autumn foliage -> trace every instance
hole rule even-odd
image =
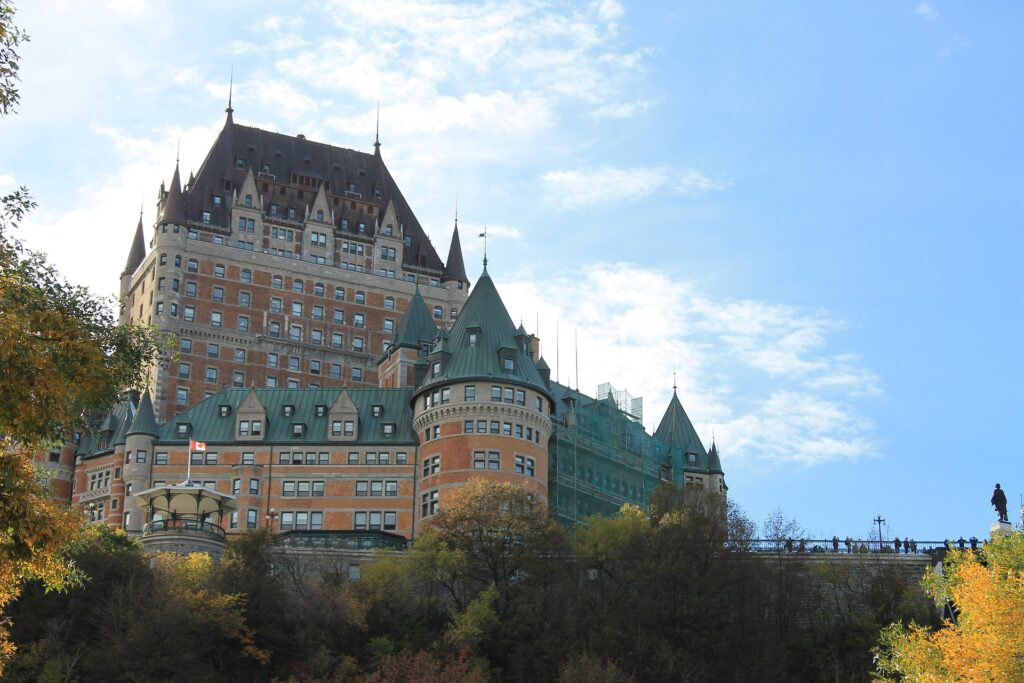
[[[947,558],[942,574],[930,571],[924,581],[925,590],[939,602],[948,604],[954,609],[955,621],[948,618],[940,629],[933,630],[913,624],[907,627],[897,622],[885,630],[878,651],[878,681],[918,681],[926,683],[944,681],[1024,681],[1024,535],[1014,534],[987,543],[981,551],[953,550]]]

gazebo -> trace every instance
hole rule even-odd
[[[202,486],[187,478],[183,483],[153,487],[135,495],[140,510],[146,510],[150,521],[143,527],[142,544],[147,551],[186,553],[206,552],[218,560],[226,546],[225,531],[221,525],[225,514],[237,509],[236,497]],[[217,522],[211,521],[215,515]]]

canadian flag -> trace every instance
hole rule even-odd
[[[206,443],[190,439],[190,447],[191,451],[198,451],[205,452],[207,449]]]

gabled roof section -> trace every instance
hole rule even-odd
[[[675,389],[672,399],[655,433],[656,437],[672,447],[682,449],[684,453],[694,453],[701,457],[706,459],[707,453],[691,422],[682,406]]]
[[[141,399],[134,419],[131,424],[130,428],[127,432],[126,436],[141,434],[156,436],[160,433],[157,425],[149,391],[147,389],[144,393]]]
[[[159,442],[184,443],[189,438],[177,436],[176,423],[189,423],[192,427],[192,438],[212,444],[237,443],[234,414],[238,413],[240,404],[254,391],[259,402],[266,410],[266,426],[262,443],[276,443],[285,449],[289,444],[328,443],[330,413],[341,392],[345,391],[358,414],[359,432],[356,443],[392,444],[411,447],[419,442],[412,426],[411,391],[407,389],[269,389],[234,388],[223,390],[207,398],[160,426]],[[291,426],[296,423],[306,425],[301,436],[295,437]],[[394,437],[385,438],[384,424],[395,424]],[[231,416],[220,417],[220,405],[232,406]],[[381,415],[373,416],[373,405],[382,405]],[[317,416],[316,406],[326,406],[323,416]],[[283,406],[291,406],[291,416],[284,417]]]
[[[186,217],[180,179],[179,167],[176,163],[169,190],[164,202],[163,211],[159,221],[160,224],[186,224]]]
[[[485,267],[450,332],[447,346],[451,354],[443,363],[439,373],[429,378],[420,390],[438,384],[467,379],[480,379],[523,384],[551,396],[529,354],[516,344],[516,328]],[[514,361],[512,372],[506,372],[502,364],[502,356],[510,357]],[[470,345],[470,334],[475,334],[474,343]]]
[[[141,212],[139,220],[124,270],[122,274],[133,274],[145,258],[145,254],[144,231]]]
[[[458,224],[456,219],[447,260],[445,266],[444,273],[441,278],[441,282],[452,281],[462,282],[468,285],[468,280],[465,269],[458,229]]]
[[[417,287],[397,328],[392,344],[392,346],[419,349],[422,343],[431,343],[437,335],[437,328],[417,285]]]
[[[303,217],[315,194],[309,183],[327,184],[327,195],[334,215],[333,226],[341,234],[346,234],[340,226],[343,219],[347,219],[349,232],[355,234],[360,221],[366,225],[366,235],[371,237],[378,219],[383,218],[389,204],[393,204],[396,223],[394,233],[409,236],[410,244],[402,251],[404,264],[442,274],[444,265],[380,156],[308,140],[303,136],[290,136],[238,124],[229,116],[184,197],[184,215],[196,222],[204,210],[210,213],[210,224],[228,228],[230,220],[230,201],[213,202],[214,195],[230,200],[232,193],[228,188],[241,188],[249,169],[253,169],[259,192],[265,182],[271,193],[265,201],[276,204],[281,215],[294,208],[296,216]],[[354,198],[375,205],[374,215],[351,210],[349,204]],[[293,175],[302,177],[302,182],[293,183]]]

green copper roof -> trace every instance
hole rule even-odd
[[[675,391],[671,401],[655,433],[656,437],[673,447],[682,449],[684,453],[693,453],[698,455],[698,461],[703,464],[707,459],[707,453],[690,420],[684,410]]]
[[[397,328],[392,344],[397,347],[420,348],[421,342],[432,342],[437,333],[437,328],[417,285],[414,295],[410,300],[407,308]]]
[[[711,473],[718,474],[724,474],[716,444],[713,441],[711,448],[708,454],[708,468]]]
[[[159,429],[156,422],[149,391],[147,390],[144,394],[136,411],[136,415],[126,435],[141,434],[146,434],[155,436],[159,434]]]
[[[234,429],[237,408],[250,391],[254,391],[266,411],[267,420],[262,441],[283,444],[327,443],[330,426],[329,411],[342,391],[347,391],[358,412],[359,425],[356,443],[393,443],[397,445],[413,445],[419,442],[411,426],[410,389],[245,389],[224,389],[160,426],[159,442],[182,442],[186,440],[177,435],[177,423],[191,424],[192,439],[213,443],[236,443]],[[395,437],[384,438],[384,424],[395,424]],[[306,425],[302,437],[293,436],[292,425],[297,423]],[[221,418],[220,408],[223,404],[230,407],[229,414]],[[317,417],[316,406],[325,406],[324,416]],[[375,405],[381,406],[381,414],[375,418],[372,411]],[[292,406],[291,416],[284,416],[284,406]]]
[[[420,390],[439,384],[466,379],[489,379],[526,385],[545,394],[551,395],[528,353],[516,343],[516,329],[485,267],[448,335],[447,346],[451,356],[439,358],[441,365],[439,374],[427,378]],[[510,358],[513,362],[513,370],[505,371],[502,358]]]

